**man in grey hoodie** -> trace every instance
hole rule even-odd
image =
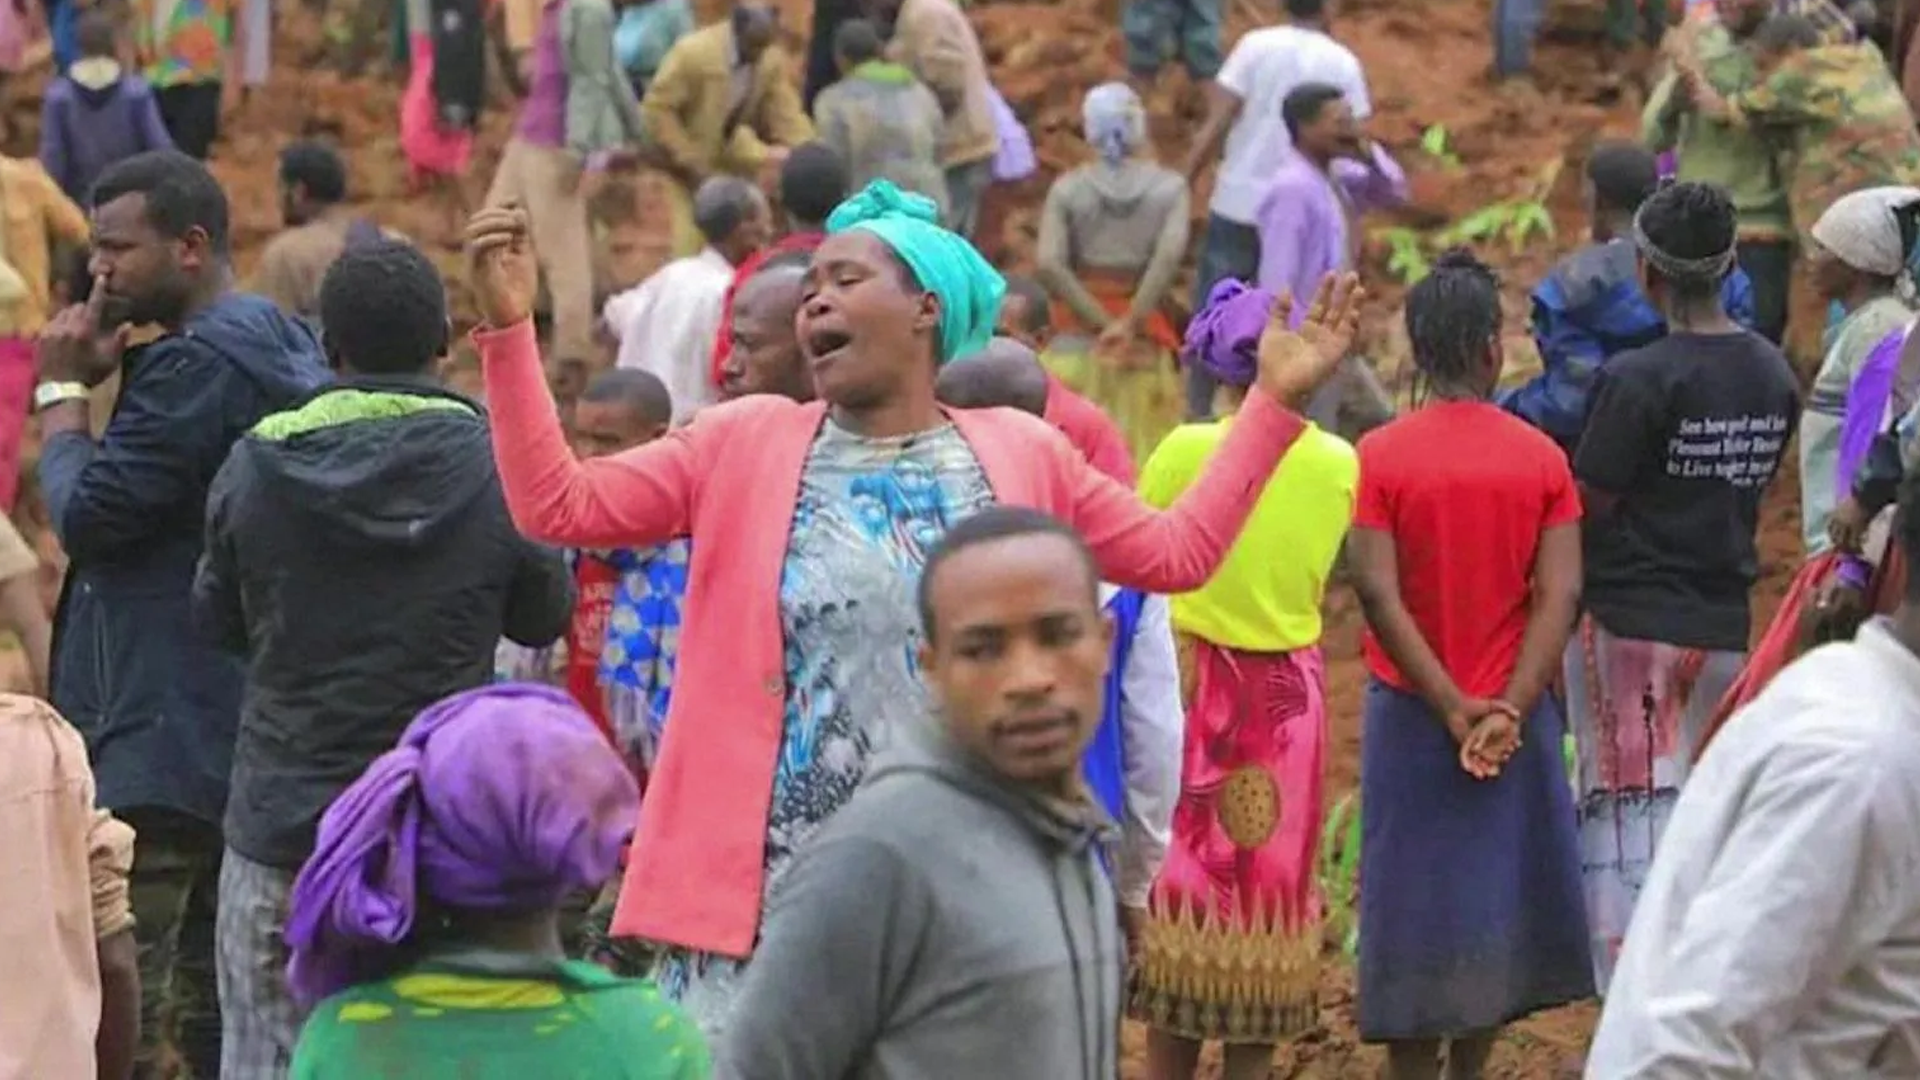
[[[1099,608],[1097,567],[1084,542],[1071,528],[1035,510],[997,505],[955,525],[927,559],[918,593],[924,632],[920,667],[937,703],[938,721],[903,733],[848,804],[805,845],[772,891],[765,931],[718,1059],[722,1080],[888,1080],[978,1076],[1006,1080],[1109,1080],[1117,1074],[1123,952],[1115,895],[1098,863],[1098,845],[1113,829],[1081,781],[1081,758],[1100,720],[1112,629]]]

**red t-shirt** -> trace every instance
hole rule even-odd
[[[1113,420],[1095,403],[1070,389],[1049,373],[1047,399],[1042,419],[1062,432],[1095,468],[1131,489],[1137,483],[1137,469],[1127,440]]]
[[[1439,402],[1413,412],[1367,434],[1358,445],[1360,472],[1354,527],[1385,531],[1394,536],[1400,594],[1416,625],[1462,692],[1473,697],[1497,697],[1511,677],[1530,611],[1532,571],[1543,530],[1579,521],[1582,508],[1565,454],[1548,436],[1488,402]],[[1414,692],[1369,630],[1364,647],[1368,670],[1387,684]]]
[[[567,633],[566,688],[611,743],[616,743],[599,676],[599,663],[605,644],[608,623],[620,576],[619,571],[605,560],[582,552],[577,558],[574,579],[577,592],[576,606]]]
[[[794,232],[745,258],[738,267],[724,294],[719,327],[710,354],[710,382],[716,389],[722,385],[722,369],[731,352],[730,322],[734,296],[738,288],[772,257],[788,252],[801,251],[810,252],[818,248],[825,238],[824,232]]]

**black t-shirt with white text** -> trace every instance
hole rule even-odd
[[[1749,590],[1758,574],[1755,533],[1762,495],[1776,472],[1799,417],[1799,382],[1781,351],[1758,334],[1673,333],[1645,347],[1611,357],[1597,377],[1590,417],[1573,462],[1577,479],[1587,488],[1619,499],[1611,514],[1589,513],[1584,535],[1584,605],[1605,629],[1616,636],[1702,649],[1744,651],[1749,643]]]

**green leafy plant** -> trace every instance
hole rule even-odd
[[[1392,227],[1376,231],[1376,236],[1389,246],[1388,270],[1410,285],[1425,277],[1430,271],[1430,262],[1427,252],[1428,238],[1418,231],[1403,227]]]
[[[1462,168],[1462,160],[1451,150],[1449,134],[1443,125],[1434,124],[1424,129],[1420,138],[1420,148],[1425,155],[1433,159],[1449,172],[1458,171]]]
[[[1358,937],[1357,903],[1358,879],[1362,834],[1357,793],[1349,792],[1338,800],[1326,815],[1319,849],[1316,875],[1324,906],[1325,925],[1340,941],[1342,955],[1351,960],[1357,955]]]
[[[1516,255],[1538,239],[1552,240],[1557,232],[1546,202],[1565,162],[1562,157],[1549,162],[1520,195],[1485,205],[1442,227],[1425,231],[1396,226],[1375,230],[1372,237],[1389,248],[1388,270],[1409,286],[1424,278],[1431,270],[1431,257],[1451,247],[1503,242]],[[1427,148],[1433,128],[1422,139],[1423,150]]]

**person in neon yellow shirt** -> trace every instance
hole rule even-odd
[[[1338,437],[1312,426],[1291,446],[1261,493],[1243,532],[1212,579],[1198,590],[1171,598],[1172,622],[1192,658],[1181,791],[1169,851],[1152,890],[1128,1007],[1148,1027],[1149,1075],[1160,1079],[1193,1077],[1204,1040],[1225,1042],[1225,1080],[1267,1076],[1274,1046],[1314,1025],[1321,908],[1315,885],[1326,725],[1321,606],[1329,576],[1353,515],[1359,466],[1355,449]],[[1219,283],[1186,333],[1184,360],[1206,366],[1219,382],[1225,413],[1237,409],[1254,375],[1257,344],[1275,300],[1272,294],[1229,279]],[[1139,489],[1146,503],[1166,508],[1195,481],[1233,423],[1227,419],[1177,427],[1157,446],[1144,467]]]

